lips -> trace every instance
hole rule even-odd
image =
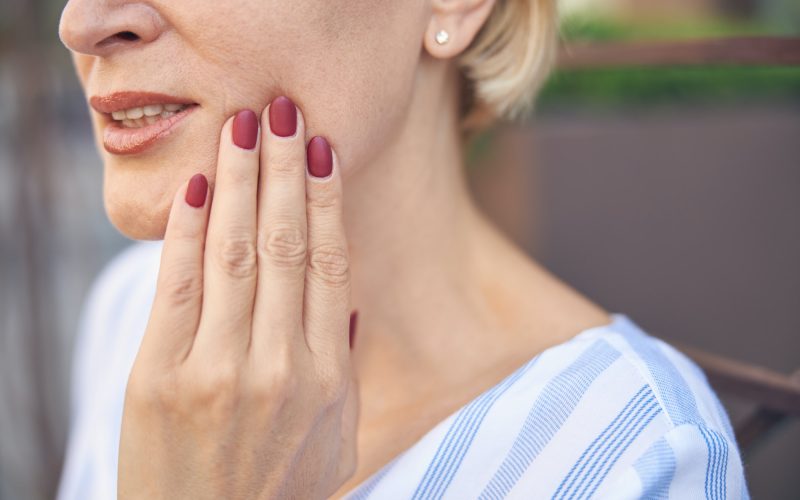
[[[103,146],[110,154],[127,155],[138,154],[175,132],[178,124],[182,122],[200,105],[188,98],[158,93],[124,91],[102,96],[92,96],[89,101],[92,108],[103,115],[105,125],[103,129]],[[138,108],[154,104],[177,104],[189,106],[175,114],[166,118],[162,118],[153,123],[134,128],[123,127],[122,123],[112,118],[111,113],[134,108]]]

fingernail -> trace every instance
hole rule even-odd
[[[208,183],[206,177],[202,174],[197,173],[191,178],[188,184],[185,196],[186,203],[193,207],[198,208],[203,206],[207,197]]]
[[[310,140],[307,149],[307,160],[309,173],[314,176],[319,178],[326,177],[331,174],[333,165],[331,148],[326,139],[320,136],[316,136]]]
[[[288,137],[295,134],[297,125],[297,114],[295,105],[288,97],[280,96],[273,100],[269,108],[269,117],[270,127],[273,133],[282,137]]]
[[[352,349],[354,344],[356,328],[357,318],[358,314],[357,309],[350,313],[349,334],[349,341],[350,349]]]
[[[256,145],[258,134],[258,129],[259,125],[257,116],[252,110],[246,109],[238,112],[234,119],[232,129],[232,137],[234,144],[244,149],[253,149]]]

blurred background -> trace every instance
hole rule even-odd
[[[734,424],[770,428],[743,448],[747,478],[753,498],[800,499],[800,429],[797,386],[787,377],[800,369],[800,47],[800,0],[560,0],[564,46],[561,67],[546,84],[533,119],[489,130],[470,145],[468,171],[475,196],[490,215],[530,253],[571,284],[612,311],[624,312],[649,332],[670,341],[725,358],[704,358]],[[131,242],[112,229],[102,207],[102,165],[94,144],[87,109],[66,49],[57,40],[57,23],[65,0],[3,0],[0,4],[0,500],[52,498],[57,486],[69,423],[70,356],[81,304],[94,276],[114,254]]]

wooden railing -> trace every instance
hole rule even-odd
[[[645,66],[747,65],[760,65],[781,66],[800,65],[800,37],[730,37],[722,38],[668,41],[610,42],[597,43],[577,42],[565,45],[561,48],[559,56],[559,69],[594,69],[614,67]]]

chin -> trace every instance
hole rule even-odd
[[[189,147],[187,142],[179,143],[166,149],[157,150],[148,154],[123,157],[104,153],[103,199],[106,213],[113,226],[126,237],[137,240],[163,240],[172,203],[181,184],[198,172],[205,174],[213,186],[217,141],[208,141],[208,145],[203,147]],[[198,136],[187,134],[193,138]],[[182,161],[174,161],[178,157]]]
[[[165,232],[171,206],[177,185],[174,190],[165,189],[155,192],[152,187],[158,184],[144,184],[140,187],[129,185],[116,185],[112,182],[106,181],[104,188],[104,203],[106,213],[111,223],[120,233],[129,238],[137,240],[156,240],[163,239]]]

